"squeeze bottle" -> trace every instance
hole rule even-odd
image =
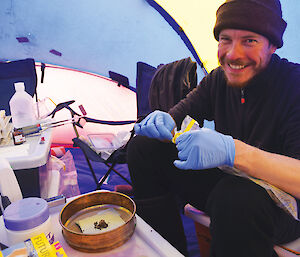
[[[9,104],[12,118],[12,122],[15,128],[21,128],[27,126],[34,125],[36,121],[33,102],[33,98],[25,91],[25,86],[23,82],[17,82],[19,83],[14,83],[15,89],[15,93],[10,100]]]

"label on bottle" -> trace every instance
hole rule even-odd
[[[24,143],[26,140],[26,139],[23,133],[17,130],[15,130],[15,132],[14,130],[12,134],[13,138],[14,144],[17,145]]]

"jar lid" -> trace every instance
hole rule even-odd
[[[49,210],[47,202],[44,199],[35,197],[28,197],[30,198],[25,198],[14,202],[9,205],[4,211],[3,215],[5,227],[10,230],[15,231],[20,231],[34,228],[43,223],[49,218]]]

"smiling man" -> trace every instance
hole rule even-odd
[[[191,93],[167,112],[155,111],[134,127],[137,135],[128,145],[128,164],[133,184],[138,213],[160,233],[183,253],[187,255],[184,235],[175,197],[179,197],[184,203],[189,203],[207,213],[211,220],[210,229],[212,237],[211,256],[222,257],[260,257],[277,256],[273,249],[274,245],[289,242],[300,237],[300,225],[298,220],[285,210],[279,207],[264,188],[243,175],[252,177],[275,186],[298,200],[300,196],[300,65],[291,63],[275,54],[276,49],[282,47],[283,43],[282,37],[287,24],[282,18],[281,6],[279,0],[228,0],[218,8],[214,34],[218,43],[218,55],[220,66],[207,75]],[[215,121],[215,131],[203,128],[180,135],[176,140],[176,145],[165,141],[173,138],[172,132],[175,127],[179,128],[187,114],[202,124],[204,119]],[[232,175],[231,171],[240,172],[240,176]]]
[[[265,69],[269,63],[272,55],[275,51],[276,47],[270,43],[268,39],[256,33],[242,30],[229,29],[225,29],[220,32],[219,38],[218,55],[219,61],[225,73],[228,86],[238,87],[242,88],[246,86],[249,81],[255,76]]]

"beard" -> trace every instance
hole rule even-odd
[[[242,88],[246,87],[253,78],[250,78],[249,80],[242,82],[237,82],[229,80],[225,71],[224,70],[223,68],[224,73],[226,82],[226,83],[228,86],[236,88]]]
[[[221,58],[220,62],[219,62],[222,69],[224,73],[226,82],[228,86],[238,88],[242,88],[247,86],[262,70],[262,69],[253,68],[252,71],[252,75],[251,72],[248,78],[247,77],[247,72],[245,75],[241,74],[235,74],[237,75],[232,74],[228,75],[229,71],[227,69],[226,71],[226,66],[232,65],[239,66],[245,66],[245,70],[248,67],[255,67],[255,63],[251,62],[247,63],[245,63],[240,60],[230,61],[231,62],[225,61],[225,58]],[[243,79],[243,75],[244,76],[246,75],[245,79]],[[248,73],[249,75],[249,70]]]

